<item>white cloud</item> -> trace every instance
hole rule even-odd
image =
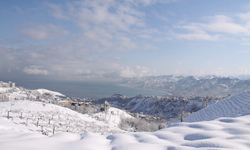
[[[127,67],[123,69],[120,74],[121,76],[121,77],[125,78],[129,78],[137,76],[136,75],[136,74],[131,68]]]
[[[152,37],[151,36],[147,34],[141,34],[137,35],[137,37],[142,38],[148,39]]]
[[[144,44],[143,49],[146,50],[157,50],[158,48],[152,45],[148,44]]]
[[[34,24],[33,27],[21,29],[20,32],[20,33],[29,37],[30,38],[38,40],[52,39],[59,38],[62,36],[67,35],[69,32],[66,30],[60,27],[55,26],[51,24],[44,25],[38,24]]]
[[[59,5],[48,3],[48,6],[52,9],[51,13],[56,17],[59,19],[62,19],[71,20],[84,29],[88,29],[92,27],[93,26],[99,25],[106,28],[110,30],[120,30],[129,31],[130,26],[144,26],[145,24],[142,18],[144,15],[144,13],[137,10],[133,8],[130,3],[126,2],[117,2],[113,0],[107,1],[95,0],[97,1],[81,1],[69,3],[68,4],[67,6],[63,7]]]
[[[157,3],[166,3],[175,2],[179,0],[131,0],[129,1],[134,1],[134,3],[138,2],[143,4],[146,5],[151,5]]]
[[[237,72],[238,75],[244,75],[249,74],[249,70],[248,67],[239,67],[238,71]]]
[[[49,72],[46,70],[39,69],[37,68],[30,67],[26,67],[23,69],[23,73],[24,72],[28,74],[39,75],[49,75]]]
[[[164,21],[168,21],[168,18],[159,14],[155,11],[153,11],[153,14],[155,14],[157,18],[158,18]]]
[[[137,77],[135,76],[140,77],[144,76],[149,75],[149,69],[145,67],[137,65],[138,66],[136,66],[132,68],[128,67],[128,66],[124,68],[125,67],[121,67],[122,71],[121,69],[120,75],[121,77],[126,78]]]
[[[227,69],[225,68],[221,68],[219,67],[215,69],[212,71],[212,74],[220,76],[218,75],[225,75]]]
[[[191,40],[202,40],[215,41],[220,39],[220,35],[214,35],[214,36],[207,33],[192,33],[184,34],[176,33],[172,33],[173,36],[178,39]]]
[[[183,29],[187,31],[187,33],[179,32],[180,33],[172,32],[173,37],[177,38],[177,39],[198,40],[204,40],[215,41],[227,38],[224,38],[230,35],[243,36],[248,36],[250,33],[250,22],[241,23],[237,23],[231,18],[227,16],[223,15],[216,15],[211,17],[206,17],[202,18],[207,22],[205,23],[190,23],[182,25],[174,26],[174,27],[179,29]]]
[[[246,13],[242,13],[236,15],[243,20],[250,20],[250,12]]]
[[[206,17],[210,19],[210,23],[206,24],[201,24],[201,26],[205,29],[209,31],[220,33],[222,32],[231,34],[248,33],[249,33],[249,31],[245,26],[245,25],[234,23],[233,23],[231,18],[223,15],[217,15],[213,17]]]

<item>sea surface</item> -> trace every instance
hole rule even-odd
[[[152,95],[156,96],[160,96],[165,95],[165,93],[156,91],[142,89],[134,88],[130,87],[120,86],[120,83],[114,82],[95,82],[91,81],[77,82],[71,82],[65,81],[61,82],[55,81],[42,81],[44,82],[38,81],[12,81],[16,83],[16,86],[20,86],[24,87],[28,89],[37,89],[42,88],[62,93],[63,94],[70,97],[81,98],[98,98],[109,97],[116,93],[124,94],[125,96],[130,97],[135,96],[141,94],[144,96],[152,96]]]

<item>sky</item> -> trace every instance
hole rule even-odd
[[[89,80],[105,80],[110,81],[125,78],[158,75],[191,75],[200,76],[207,75],[230,76],[246,75],[250,74],[250,0],[211,0],[207,1],[195,0],[101,0],[35,0],[9,0],[0,2],[0,79],[11,80],[33,79],[38,80],[72,80],[76,81]]]

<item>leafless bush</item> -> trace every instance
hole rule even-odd
[[[120,128],[127,131],[141,132],[145,131],[146,132],[152,132],[166,127],[168,126],[164,124],[159,122],[152,122],[154,121],[149,122],[143,119],[131,118],[121,118],[121,123],[120,121],[119,128]]]

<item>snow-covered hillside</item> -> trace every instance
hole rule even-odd
[[[147,132],[125,133],[100,135],[95,133],[87,132],[80,134],[75,134],[64,132],[59,132],[52,136],[45,136],[40,134],[35,130],[31,130],[23,124],[17,123],[13,123],[11,119],[7,119],[5,113],[0,119],[0,149],[23,149],[27,150],[36,149],[43,149],[52,150],[56,149],[65,150],[77,149],[106,150],[138,150],[136,149],[150,150],[154,149],[161,150],[189,150],[198,149],[235,150],[250,150],[250,115],[248,109],[249,95],[250,91],[246,91],[237,95],[236,95],[208,107],[207,110],[214,108],[214,112],[218,118],[214,120],[210,120],[214,118],[208,118],[204,115],[197,115],[199,116],[197,120],[209,120],[211,121],[188,122],[182,122],[174,124],[168,128],[149,133]],[[223,106],[221,109],[216,109],[218,105]],[[202,110],[193,115],[201,114]],[[223,116],[228,113],[227,117],[220,117]],[[19,105],[17,102],[13,107]],[[7,105],[10,107],[11,103]],[[7,104],[8,102],[3,103]]]
[[[65,99],[66,99],[66,96],[58,92],[56,92],[44,89],[40,89],[32,90],[26,89],[22,87],[17,87],[13,88],[0,88],[0,99],[1,101],[18,100],[35,100],[46,101],[58,99],[56,100]]]
[[[113,107],[110,108],[106,111],[101,112],[93,114],[93,117],[95,117],[99,120],[104,120],[102,121],[106,122],[110,125],[114,127],[118,127],[118,125],[119,125],[122,118],[133,118],[132,116],[121,110]]]
[[[2,102],[0,104],[0,111],[1,109],[0,117],[5,118],[9,118],[13,123],[17,125],[24,126],[31,131],[38,132],[46,132],[46,134],[51,135],[53,134],[53,129],[55,126],[55,133],[60,132],[82,133],[87,131],[95,133],[104,134],[118,133],[125,132],[117,128],[112,125],[107,124],[101,121],[96,120],[90,116],[86,114],[81,114],[71,110],[57,105],[31,101],[25,100],[14,100],[16,101]]]
[[[250,115],[250,90],[247,90],[243,92],[218,102],[203,109],[185,118],[184,120],[188,122],[207,121],[212,120],[223,117],[235,117],[247,115]],[[226,122],[231,121],[222,119],[221,121],[223,120]]]
[[[139,88],[155,90],[166,92],[167,95],[180,96],[226,96],[229,94],[233,95],[237,93],[241,92],[247,89],[250,89],[250,80],[241,80],[237,78],[227,77],[220,77],[212,75],[200,77],[190,76],[184,76],[165,75],[161,76],[153,76],[139,77],[124,79],[122,83],[123,85],[128,86]]]
[[[106,100],[113,106],[120,109],[124,109],[132,113],[136,114],[140,114],[147,115],[147,116],[150,120],[153,118],[160,117],[161,119],[165,119],[169,120],[177,117],[182,109],[186,112],[188,112],[192,113],[197,111],[203,108],[206,104],[209,105],[215,103],[221,99],[213,97],[195,97],[187,99],[188,98],[180,97],[177,98],[173,97],[156,97],[134,96],[136,97],[124,98],[115,98],[117,97],[102,98],[97,101],[93,102],[93,104],[103,104]]]

